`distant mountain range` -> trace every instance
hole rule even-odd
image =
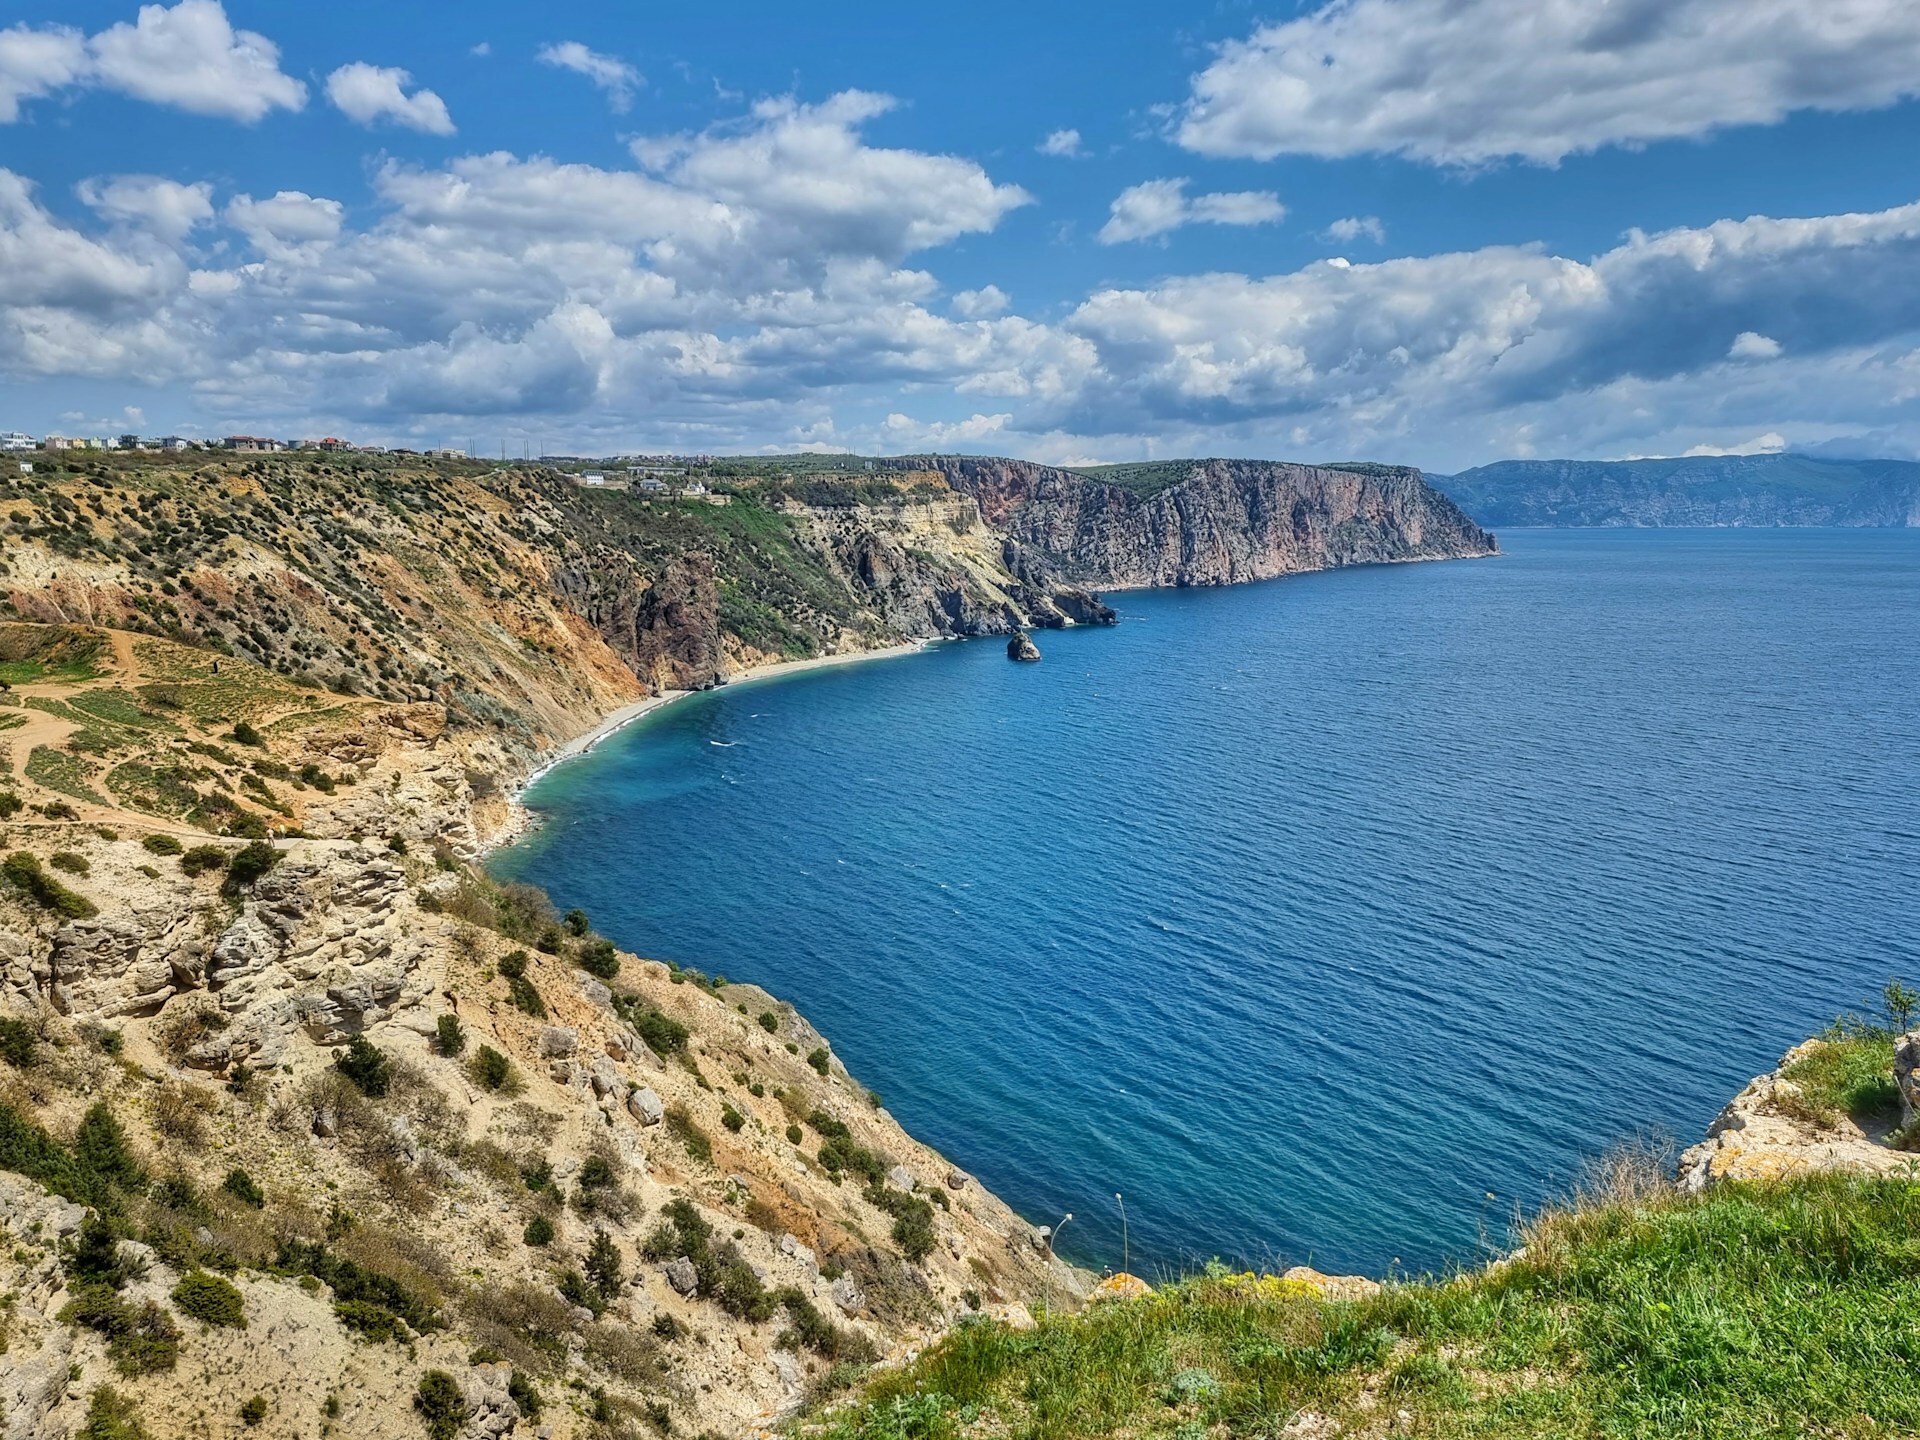
[[[1846,460],[1784,454],[1611,461],[1521,460],[1499,462],[1453,475],[1428,477],[1480,524],[1491,527],[1831,526],[1888,527],[1920,526],[1920,463],[1892,460]]]

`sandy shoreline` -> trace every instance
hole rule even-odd
[[[602,741],[650,713],[699,691],[675,690],[644,698],[611,712],[587,731],[543,753],[533,767],[507,793],[515,820],[487,847],[488,851],[506,847],[524,836],[533,826],[533,818],[521,801],[533,785],[561,764],[590,752]],[[830,667],[915,654],[938,642],[918,641],[867,651],[849,652],[751,667],[727,679],[724,688]]]

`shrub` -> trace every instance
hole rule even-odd
[[[543,1407],[542,1397],[534,1381],[517,1368],[511,1372],[508,1387],[509,1395],[519,1409],[521,1416],[530,1423],[537,1422]]]
[[[439,1016],[436,1023],[435,1047],[438,1054],[448,1058],[458,1057],[465,1050],[466,1038],[463,1026],[457,1015],[450,1013]]]
[[[548,1013],[542,997],[531,982],[522,977],[509,979],[509,998],[516,1008],[536,1018],[545,1019]]]
[[[73,1141],[73,1166],[85,1193],[79,1198],[101,1207],[116,1200],[119,1194],[137,1192],[145,1188],[145,1177],[127,1142],[124,1131],[105,1102],[96,1102],[85,1114]]]
[[[892,1237],[908,1260],[917,1262],[926,1258],[935,1248],[936,1238],[933,1226],[932,1206],[922,1198],[875,1183],[864,1192],[864,1199],[893,1217]]]
[[[0,1059],[16,1069],[29,1069],[37,1063],[39,1042],[34,1030],[28,1023],[12,1017],[0,1017]]]
[[[197,877],[205,873],[225,868],[228,862],[228,853],[223,847],[213,844],[202,844],[186,849],[180,854],[179,863],[184,873],[191,877]]]
[[[83,856],[73,851],[58,851],[49,857],[49,862],[54,868],[73,875],[84,876],[90,874],[90,862]]]
[[[104,1385],[95,1389],[90,1399],[86,1420],[74,1440],[147,1440],[147,1434],[131,1404],[110,1387]]]
[[[183,849],[181,842],[175,837],[165,834],[153,834],[146,837],[142,843],[149,852],[159,856],[176,856],[181,854]]]
[[[776,1303],[732,1241],[713,1245],[713,1229],[684,1198],[677,1198],[662,1208],[663,1221],[646,1239],[642,1252],[651,1260],[663,1260],[684,1254],[694,1266],[699,1279],[698,1293],[710,1299],[728,1313],[758,1323],[771,1317]]]
[[[209,1326],[246,1329],[243,1297],[236,1287],[222,1277],[197,1269],[186,1274],[173,1290],[171,1298],[180,1312]]]
[[[265,1198],[261,1189],[245,1169],[236,1167],[229,1172],[222,1184],[222,1190],[252,1208],[259,1209],[264,1207]]]
[[[589,933],[590,925],[588,917],[584,911],[578,908],[574,908],[567,911],[562,920],[563,927],[567,934],[575,938],[583,938]]]
[[[610,1160],[606,1155],[596,1152],[588,1155],[583,1162],[578,1177],[578,1183],[581,1188],[588,1190],[608,1188],[615,1184],[617,1178]]]
[[[623,1263],[619,1248],[604,1229],[596,1228],[584,1265],[585,1277],[604,1302],[610,1304],[618,1297],[623,1276]]]
[[[94,903],[66,887],[43,871],[37,858],[28,852],[18,851],[8,856],[0,865],[0,876],[42,908],[69,919],[87,919],[99,914]]]
[[[234,724],[227,737],[239,744],[258,747],[264,744],[263,738],[258,730],[246,720],[240,720]]]
[[[597,939],[582,946],[578,957],[580,966],[591,974],[604,980],[609,980],[617,976],[622,966],[612,941]]]
[[[503,956],[497,966],[498,972],[504,977],[510,980],[524,978],[531,958],[524,950],[516,949]]]
[[[829,1051],[824,1047],[817,1047],[807,1055],[807,1063],[823,1077],[828,1076],[830,1059]]]
[[[569,1269],[559,1274],[556,1282],[559,1295],[570,1304],[586,1309],[597,1319],[606,1307],[606,1302],[578,1269]]]
[[[263,1396],[256,1394],[243,1403],[239,1408],[239,1416],[244,1425],[251,1428],[257,1426],[264,1421],[268,1412],[268,1403]]]
[[[543,1247],[551,1243],[554,1237],[554,1228],[550,1220],[544,1215],[535,1215],[527,1224],[523,1233],[523,1240],[526,1245],[533,1247]]]
[[[24,808],[24,803],[17,794],[10,791],[0,792],[0,820],[10,819]]]
[[[457,1440],[466,1424],[469,1410],[460,1386],[447,1372],[436,1369],[426,1371],[419,1380],[413,1406],[421,1416],[430,1440]]]
[[[617,1003],[616,1007],[648,1047],[663,1058],[686,1053],[690,1032],[688,1028],[657,1010],[630,1003],[623,1007]]]
[[[231,896],[250,886],[280,863],[283,855],[264,839],[254,839],[234,854],[228,864],[228,873],[222,887],[223,894]]]
[[[791,1144],[798,1145],[803,1141],[803,1132],[798,1124],[788,1124],[785,1135]]]
[[[723,1102],[722,1109],[722,1122],[726,1129],[734,1133],[740,1132],[745,1125],[745,1117],[730,1103]]]
[[[383,1053],[363,1036],[354,1036],[344,1053],[336,1059],[335,1066],[362,1094],[370,1098],[379,1098],[387,1095],[391,1082],[392,1072],[391,1063]]]
[[[763,1011],[758,1018],[758,1024],[769,1033],[777,1032],[779,1022],[777,1017],[772,1011]]]
[[[703,1163],[712,1163],[711,1139],[692,1117],[684,1105],[676,1103],[666,1108],[664,1118],[668,1129],[681,1140],[690,1156]]]
[[[470,1063],[469,1072],[476,1084],[486,1091],[498,1091],[506,1087],[512,1073],[511,1063],[503,1053],[488,1045],[482,1045]]]

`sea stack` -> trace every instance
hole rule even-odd
[[[1035,662],[1041,659],[1041,652],[1025,630],[1015,629],[1008,643],[1007,652],[1009,660],[1024,662]]]

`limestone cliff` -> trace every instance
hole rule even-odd
[[[1413,470],[1380,466],[1334,468],[1242,460],[1209,460],[1075,472],[1013,460],[933,457],[909,462],[938,471],[955,489],[976,498],[987,522],[1071,581],[1094,586],[1219,585],[1346,565],[1479,556],[1493,553],[1497,542]]]
[[[241,1406],[260,1396],[268,1434],[418,1437],[414,1395],[436,1370],[449,1376],[466,1440],[734,1433],[843,1383],[853,1367],[903,1352],[971,1314],[1025,1320],[1028,1304],[1072,1305],[1087,1281],[1051,1255],[1040,1232],[895,1123],[802,1016],[770,995],[624,954],[526,889],[499,886],[463,859],[494,776],[515,763],[495,727],[449,727],[442,706],[325,695],[237,658],[119,632],[14,624],[2,636],[11,685],[0,697],[0,1297],[0,1437],[66,1440],[108,1389],[157,1436],[242,1434]],[[109,1217],[116,1261],[90,1269],[76,1247],[88,1208]],[[182,1283],[230,1285],[233,1323],[199,1323]],[[89,1114],[110,1115],[124,1140],[86,1140]]]

